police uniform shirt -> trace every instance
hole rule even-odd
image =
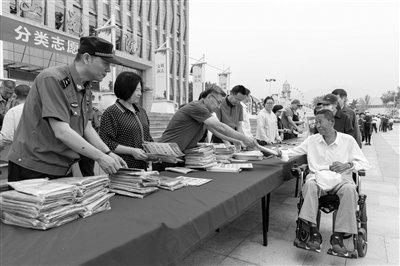
[[[80,158],[80,155],[68,147],[63,142],[56,138],[49,122],[49,118],[53,118],[68,123],[72,129],[82,136],[92,111],[91,94],[90,90],[86,88],[91,84],[83,84],[80,80],[74,64],[66,66],[62,66],[45,69],[38,75],[33,84],[29,94],[26,100],[19,127],[17,129],[9,154],[9,160],[21,166],[35,171],[52,175],[65,175],[68,171],[71,165]]]

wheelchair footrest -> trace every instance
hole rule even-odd
[[[357,250],[348,251],[345,253],[339,253],[335,252],[332,248],[330,248],[327,253],[327,254],[340,257],[347,258],[356,258],[354,259],[358,258],[358,254]]]
[[[320,253],[321,249],[320,248],[318,249],[310,248],[307,244],[306,242],[302,241],[297,238],[294,241],[294,245],[295,247],[311,251],[316,251],[314,252]]]

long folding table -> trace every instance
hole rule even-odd
[[[258,162],[253,162],[254,168],[237,173],[219,173],[199,171],[187,175],[194,177],[212,178],[211,182],[198,187],[187,187],[174,191],[161,190],[142,199],[138,199],[121,196],[116,196],[111,199],[111,210],[46,231],[39,231],[1,224],[0,229],[1,236],[0,247],[0,265],[74,265],[78,264],[95,265],[164,265],[178,262],[194,247],[209,234],[240,215],[257,201],[262,200],[263,244],[267,246],[267,239],[270,193],[288,179],[285,168],[305,158],[296,157],[285,163],[276,162],[271,159]],[[161,173],[170,176],[177,176],[178,174],[167,172]]]

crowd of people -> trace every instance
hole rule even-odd
[[[144,86],[141,76],[131,72],[121,72],[114,83],[114,92],[117,98],[116,102],[105,110],[100,120],[97,110],[92,105],[91,83],[101,81],[110,70],[110,64],[119,64],[113,53],[113,44],[94,36],[81,38],[77,56],[72,64],[45,69],[36,78],[31,87],[24,85],[15,86],[14,81],[3,81],[0,90],[0,111],[5,114],[1,134],[1,146],[12,143],[8,155],[9,164],[8,181],[14,181],[47,177],[51,179],[72,176],[71,167],[78,161],[83,175],[93,175],[94,161],[108,174],[112,174],[122,167],[148,169],[148,159],[142,143],[154,141],[150,133],[150,122],[146,111],[139,104]],[[347,105],[347,92],[342,89],[337,89],[324,96],[315,106],[316,121],[310,136],[299,146],[285,151],[278,150],[278,155],[292,156],[306,154],[311,171],[304,186],[303,193],[304,201],[299,217],[311,234],[305,245],[310,249],[319,250],[322,239],[316,224],[318,197],[324,193],[336,193],[342,202],[337,213],[337,224],[330,243],[338,252],[343,250],[343,235],[356,233],[355,214],[357,193],[350,172],[368,168],[368,163],[361,150],[362,141],[369,145],[372,131],[392,129],[393,120],[385,116],[372,116],[367,113],[358,114]],[[198,100],[185,104],[174,114],[158,142],[175,142],[182,151],[196,147],[199,142],[208,140],[219,143],[229,143],[239,147],[254,148],[298,137],[305,130],[299,114],[302,104],[296,98],[287,108],[275,103],[274,97],[266,97],[263,102],[263,109],[257,114],[257,125],[255,137],[251,132],[249,117],[245,107],[250,98],[250,90],[241,85],[232,87],[228,96],[219,86],[213,86],[202,92]],[[342,178],[328,188],[321,186],[317,177],[322,171],[329,171],[328,175],[339,174]],[[163,170],[167,165],[162,163],[157,170]],[[213,134],[210,139],[207,132]]]

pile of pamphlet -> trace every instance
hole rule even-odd
[[[235,158],[241,160],[263,160],[263,153],[259,150],[253,150],[251,151],[244,151],[236,153],[234,155]]]
[[[216,164],[216,158],[214,152],[214,148],[211,146],[202,146],[200,147],[193,148],[185,151],[185,163],[186,167],[191,168],[207,168],[212,166]]]
[[[147,172],[140,170],[126,169],[128,170],[120,170],[115,174],[110,176],[110,190],[115,193],[122,195],[139,198],[143,198],[148,195],[158,190],[157,186],[160,184],[157,180],[153,180],[153,176],[157,176],[159,175],[158,171],[151,171]]]
[[[109,200],[115,193],[110,193],[108,188],[110,181],[107,175],[98,175],[100,176],[76,177],[72,177],[62,178],[54,180],[54,182],[59,182],[76,186],[77,192],[75,202],[85,208],[86,210],[79,214],[83,217],[87,217],[96,213],[107,210],[111,209]]]
[[[252,163],[232,163],[226,164],[222,163],[218,163],[217,165],[210,167],[206,169],[207,171],[216,172],[239,173],[238,172],[242,171],[242,169],[249,169],[253,168],[253,167]]]
[[[149,178],[150,180],[158,182],[158,187],[164,189],[172,191],[179,189],[185,186],[185,183],[181,182],[183,181],[183,178],[181,177],[170,177],[164,176],[158,175],[160,176],[150,176]]]
[[[77,185],[55,180],[51,180],[45,179],[34,179],[8,183],[14,190],[7,191],[0,194],[0,204],[2,212],[1,218],[4,223],[8,224],[37,229],[45,230],[53,227],[57,227],[71,221],[109,208],[108,200],[114,194],[109,194],[104,198],[104,194],[101,194],[102,199],[99,203],[99,198],[95,198],[96,192],[101,190],[95,185],[91,187],[92,182],[85,183],[85,181],[81,182],[84,187],[82,191]],[[101,176],[99,183],[103,183],[99,187],[105,187],[108,181],[104,182]],[[94,192],[90,191],[93,187]],[[83,200],[78,202],[79,198]],[[81,198],[77,195],[80,194]]]
[[[223,143],[219,143],[217,144],[213,144],[214,149],[215,151],[216,161],[222,163],[229,163],[231,158],[233,158],[233,154],[234,154],[236,150],[234,145],[228,145]]]
[[[148,142],[144,142],[143,147],[146,153],[147,157],[147,159],[151,161],[162,162],[174,163],[183,162],[183,160],[181,159],[184,155],[177,144],[178,143],[168,143]]]

